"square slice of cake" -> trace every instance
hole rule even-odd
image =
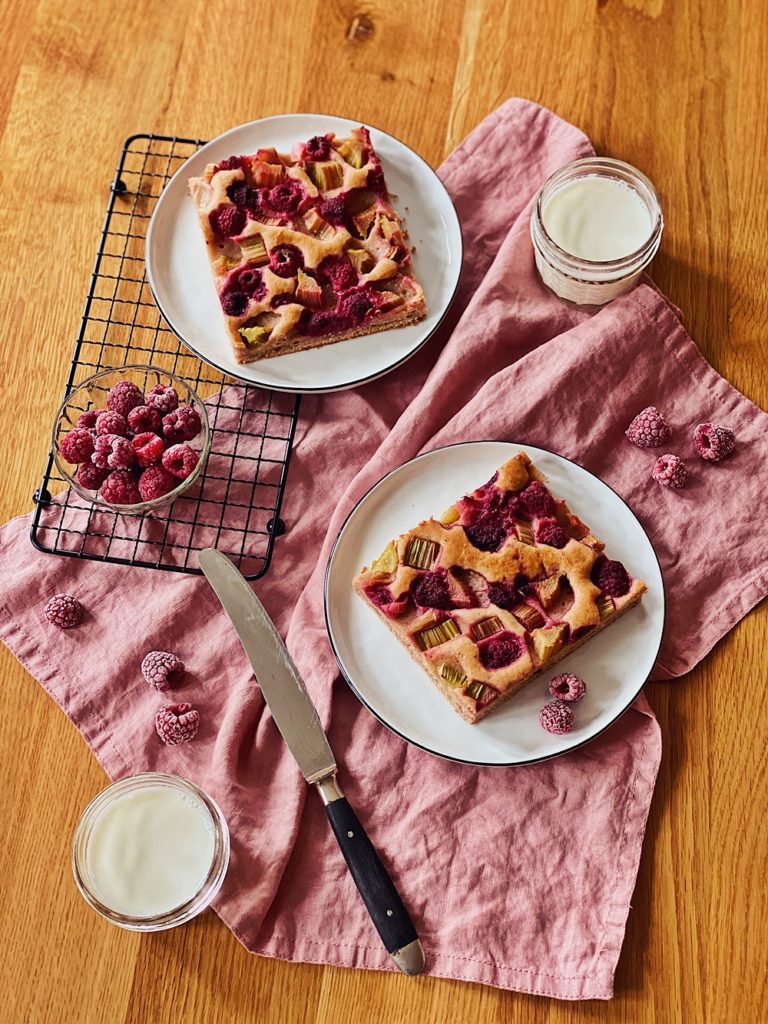
[[[424,291],[413,275],[406,231],[390,200],[382,167],[366,128],[360,127],[342,140],[330,132],[296,144],[288,155],[267,147],[250,156],[232,156],[216,164],[209,164],[201,177],[189,178],[189,189],[204,236],[222,311],[237,361],[243,363],[294,352],[417,322],[427,316]]]
[[[528,456],[523,451],[504,464],[488,483],[455,502],[439,519],[428,519],[391,542],[370,568],[364,568],[353,581],[356,592],[371,605],[463,718],[474,724],[510,698],[533,677],[551,667],[639,602],[647,586],[630,575],[622,564],[605,556],[604,546],[562,500],[552,494]]]

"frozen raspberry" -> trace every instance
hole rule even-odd
[[[494,605],[505,610],[509,610],[520,601],[520,596],[514,584],[504,581],[492,582],[488,585],[487,595],[489,602]]]
[[[243,158],[240,156],[230,156],[218,164],[216,168],[217,171],[224,170],[233,170],[242,168],[243,164]]]
[[[695,428],[693,436],[695,448],[699,455],[707,461],[720,461],[733,451],[735,443],[735,434],[728,428],[708,423],[701,423]]]
[[[559,674],[553,677],[549,684],[549,691],[554,698],[560,701],[575,703],[581,700],[585,694],[587,689],[586,684],[582,679],[573,673],[568,672]]]
[[[302,323],[304,331],[307,335],[314,336],[320,336],[342,330],[342,323],[333,311],[320,311],[312,313],[306,321]]]
[[[380,166],[369,171],[367,175],[367,187],[381,194],[386,194],[387,190],[384,175]]]
[[[44,613],[49,622],[65,630],[73,628],[80,623],[83,613],[83,607],[77,599],[65,593],[55,595],[49,599],[44,608]]]
[[[109,410],[105,410],[98,415],[96,422],[96,433],[99,435],[115,435],[125,437],[127,433],[127,425],[126,418],[120,413]]]
[[[298,209],[307,194],[300,182],[294,179],[290,179],[273,186],[266,195],[266,202],[272,209],[281,213],[293,213]]]
[[[567,535],[554,518],[549,517],[537,520],[536,526],[534,532],[534,538],[537,543],[545,544],[557,548],[561,548],[565,547],[569,539]]]
[[[198,464],[198,454],[187,444],[176,444],[166,450],[162,455],[162,464],[166,470],[178,479],[187,479]]]
[[[237,318],[242,317],[248,307],[249,303],[248,296],[241,292],[233,290],[222,294],[220,298],[222,309],[226,315]]]
[[[438,572],[425,572],[416,579],[411,588],[411,595],[415,603],[420,607],[446,610],[452,607],[450,590],[444,573]]]
[[[165,444],[162,438],[153,432],[144,432],[135,436],[131,441],[131,445],[134,451],[136,463],[141,467],[145,468],[161,461],[165,448]]]
[[[215,235],[226,238],[238,235],[243,231],[247,218],[246,212],[241,208],[231,203],[220,206],[209,214],[209,223]]]
[[[199,712],[188,703],[182,703],[163,707],[156,713],[155,720],[156,731],[163,742],[168,745],[177,745],[192,740],[198,732],[200,721]]]
[[[336,293],[356,286],[358,282],[357,272],[348,257],[341,255],[332,255],[324,258],[317,268],[319,277],[328,281]]]
[[[197,410],[190,406],[183,405],[163,418],[163,427],[166,440],[172,444],[191,440],[195,438],[202,428],[201,418]]]
[[[326,136],[315,136],[307,141],[304,148],[304,158],[311,161],[326,161],[331,154],[330,142]]]
[[[682,488],[686,482],[688,474],[688,469],[680,458],[673,454],[666,454],[657,460],[652,471],[652,478],[663,486],[676,489]]]
[[[159,691],[167,690],[178,683],[184,674],[185,668],[183,661],[176,655],[172,653],[157,651],[152,651],[145,656],[141,664],[141,672],[148,683]]]
[[[70,464],[79,464],[89,461],[94,451],[95,439],[89,430],[81,428],[76,428],[64,436],[58,443],[59,451],[63,458]]]
[[[99,414],[99,410],[93,409],[82,413],[78,418],[77,423],[77,427],[84,429],[95,429],[97,419]]]
[[[484,668],[491,670],[503,668],[513,663],[521,657],[525,648],[524,641],[514,633],[508,631],[504,631],[495,634],[488,638],[478,643],[479,659]]]
[[[144,470],[137,485],[142,501],[150,501],[161,497],[169,493],[179,485],[179,481],[161,465],[153,465]]]
[[[154,405],[143,405],[135,407],[128,415],[127,424],[131,431],[137,435],[149,432],[155,433],[160,430],[162,422],[162,414]]]
[[[541,725],[547,732],[558,735],[563,735],[572,731],[574,723],[574,710],[572,706],[559,700],[552,700],[541,709],[539,716]]]
[[[87,462],[79,465],[75,480],[83,487],[90,490],[97,490],[104,481],[109,473],[108,469],[100,469],[91,462]]]
[[[520,501],[523,508],[530,518],[554,517],[556,510],[555,502],[546,486],[537,481],[533,481],[520,493]]]
[[[323,219],[331,224],[338,225],[345,225],[347,211],[345,202],[342,196],[338,196],[326,200],[319,206],[319,212]]]
[[[618,598],[627,594],[631,587],[631,581],[629,575],[621,562],[616,560],[610,560],[604,557],[597,560],[591,572],[591,580],[603,592],[614,598]]]
[[[233,290],[241,292],[256,300],[262,299],[266,293],[266,288],[261,271],[251,267],[246,267],[242,269],[234,272],[231,276],[228,283],[227,288],[231,286]]]
[[[278,245],[270,250],[270,261],[269,266],[273,273],[283,278],[296,276],[299,269],[304,268],[304,260],[301,251],[295,246],[290,244]]]
[[[116,412],[127,418],[128,414],[133,408],[145,404],[144,396],[136,384],[129,380],[121,380],[109,391],[106,403],[109,410]]]
[[[364,290],[354,290],[344,295],[340,298],[336,308],[337,315],[345,327],[352,327],[362,322],[374,306],[374,302],[370,294]]]
[[[134,462],[134,452],[130,442],[126,438],[115,435],[100,435],[95,440],[95,445],[91,460],[95,466],[101,469],[122,469],[130,467]]]
[[[635,445],[642,448],[658,447],[666,442],[671,434],[671,428],[656,407],[650,406],[643,410],[634,418],[625,432],[626,437]]]
[[[99,494],[108,504],[121,505],[131,505],[138,504],[141,500],[136,480],[128,470],[118,470],[111,473],[100,487]]]
[[[177,391],[172,387],[158,384],[147,392],[145,404],[150,407],[158,410],[163,416],[171,412],[176,409],[179,403]]]

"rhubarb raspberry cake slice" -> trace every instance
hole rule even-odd
[[[378,559],[354,578],[354,589],[382,618],[461,716],[474,724],[511,697],[534,676],[557,663],[640,601],[646,587],[641,580],[631,577],[621,562],[607,558],[603,545],[563,501],[551,494],[542,475],[523,451],[504,464],[488,483],[457,501],[440,519],[428,519],[389,543]]]
[[[420,321],[427,315],[423,289],[415,279],[404,227],[389,198],[382,167],[366,128],[360,127],[342,140],[330,132],[295,145],[289,155],[267,147],[250,156],[232,156],[216,164],[209,164],[201,177],[189,178],[189,188],[206,242],[218,294],[237,362],[243,363],[315,347]]]

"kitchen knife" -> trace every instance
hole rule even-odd
[[[315,786],[324,804],[329,821],[359,892],[385,947],[400,970],[409,975],[419,974],[424,966],[423,950],[412,922],[389,876],[358,819],[338,785],[335,759],[304,684],[281,638],[263,606],[239,571],[224,554],[212,548],[199,552],[200,566],[232,622],[250,660],[257,680],[276,724],[307,782]]]

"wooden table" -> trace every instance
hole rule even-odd
[[[768,222],[765,184],[768,33],[766,0],[541,0],[537,3],[345,0],[255,3],[4,0],[0,52],[0,96],[3,229],[1,519],[29,511],[79,321],[111,175],[124,137],[139,130],[207,137],[248,119],[288,111],[323,110],[369,122],[400,136],[435,166],[479,120],[510,95],[530,96],[586,130],[598,149],[639,165],[661,188],[668,227],[653,275],[684,313],[691,334],[714,365],[757,404],[768,405],[765,345],[767,290],[764,268]],[[468,1021],[754,1022],[766,1019],[766,769],[765,633],[768,611],[764,606],[744,620],[698,669],[677,683],[650,685],[647,694],[660,719],[666,746],[612,1004],[564,1004],[467,984],[284,963],[249,956],[213,914],[168,934],[143,939],[102,923],[79,898],[70,879],[69,844],[78,812],[106,780],[78,732],[3,647],[0,653],[3,689],[0,750],[3,820],[0,1018],[7,1022],[259,1022]]]

